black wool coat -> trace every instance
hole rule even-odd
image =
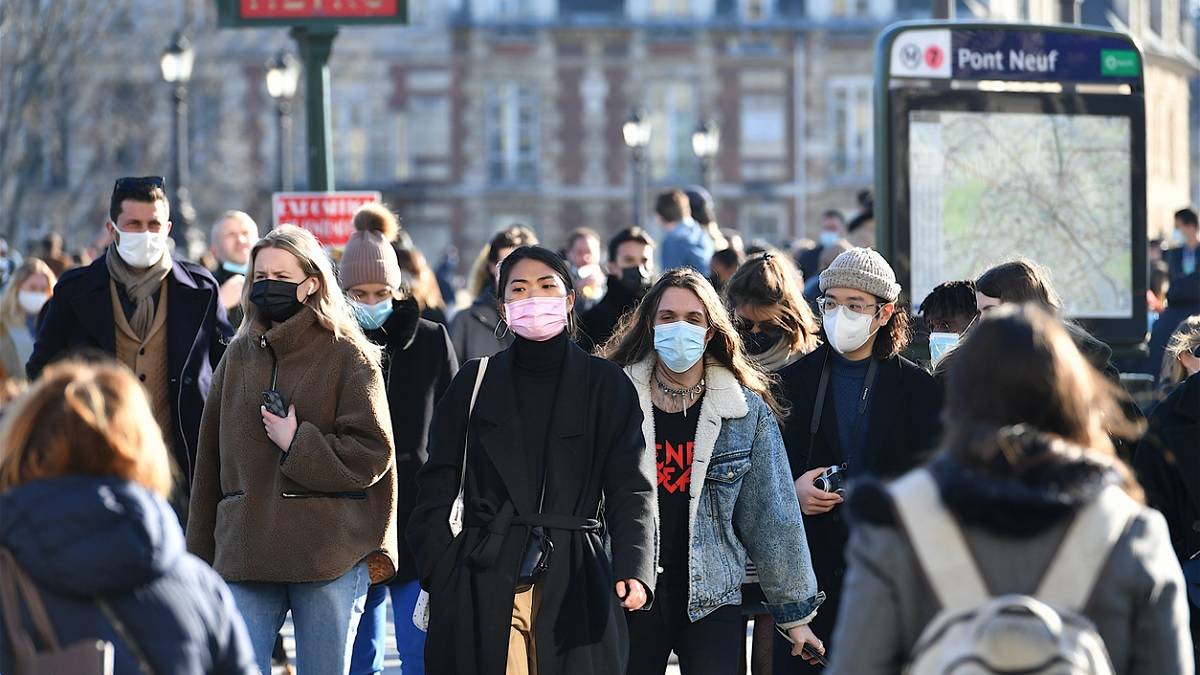
[[[168,274],[167,342],[168,391],[172,408],[173,427],[162,431],[170,437],[178,465],[185,473],[183,486],[190,486],[197,449],[201,418],[214,371],[233,333],[224,308],[220,306],[216,281],[208,270],[197,264],[177,259]],[[116,330],[105,254],[89,265],[66,272],[55,287],[53,296],[43,311],[34,350],[26,369],[30,380],[36,379],[49,363],[75,353],[96,351],[116,357]]]
[[[640,300],[623,285],[618,277],[609,274],[607,281],[607,290],[605,296],[595,305],[580,316],[579,334],[577,341],[585,351],[593,352],[607,342],[613,334],[620,319],[629,311],[636,308]]]
[[[911,361],[898,356],[879,362],[872,389],[865,427],[866,474],[852,474],[853,481],[868,477],[887,478],[896,477],[920,464],[931,455],[939,439],[943,390],[933,377]],[[810,448],[810,430],[820,378],[826,359],[832,358],[828,344],[822,346],[779,372],[785,398],[792,408],[782,430],[794,480],[811,469],[843,463],[844,454],[840,445],[832,382],[828,387],[819,428]],[[811,626],[829,648],[837,617],[846,565],[844,550],[849,536],[843,504],[824,514],[805,517],[805,528],[819,586],[829,596]],[[797,658],[788,661],[800,673],[806,666]]]
[[[626,622],[613,586],[618,579],[637,578],[651,590],[655,580],[655,524],[652,512],[655,491],[653,455],[644,451],[641,414],[633,385],[618,366],[567,345],[546,453],[552,469],[542,512],[560,518],[595,519],[602,506],[606,532],[548,528],[554,546],[550,568],[537,587],[539,605],[534,623],[539,675],[613,675],[625,672],[628,655]],[[513,347],[490,359],[473,413],[468,418],[468,404],[480,362],[466,362],[436,408],[431,429],[428,460],[417,476],[418,499],[406,535],[416,557],[421,586],[431,594],[430,621],[426,644],[426,672],[432,675],[491,675],[504,672],[518,568],[525,551],[529,527],[504,523],[514,512],[517,518],[535,516],[540,488],[524,474],[523,448],[515,446],[516,391],[513,384]],[[465,435],[467,445],[466,528],[453,540],[447,520],[459,483]]]
[[[397,527],[402,529],[410,517],[416,502],[416,473],[428,457],[427,440],[435,405],[448,388],[458,368],[457,358],[444,325],[420,318],[415,300],[394,301],[393,313],[379,330],[366,331],[367,337],[384,348],[384,375],[396,451],[397,491]],[[398,550],[398,571],[390,584],[405,584],[417,578],[416,563],[408,547],[401,545]],[[397,531],[398,541],[404,542],[403,532]]]

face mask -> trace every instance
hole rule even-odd
[[[704,353],[706,345],[705,340],[707,329],[684,321],[673,322],[673,323],[656,325],[654,329],[654,346],[660,359],[672,372],[681,373],[685,372],[698,362]]]
[[[1181,230],[1176,228],[1177,229],[1172,230],[1171,237],[1170,236],[1171,241],[1176,247],[1180,247],[1186,245],[1186,238]]]
[[[361,327],[365,330],[376,330],[382,327],[393,312],[393,304],[391,299],[386,299],[376,304],[367,304],[352,300],[350,302]]]
[[[636,267],[621,268],[620,282],[636,299],[640,299],[645,296],[652,284],[651,278],[649,274],[644,274],[642,266]]]
[[[249,298],[267,320],[274,323],[283,322],[291,318],[303,308],[304,304],[297,299],[298,283],[276,280],[265,279],[257,281],[253,284]]]
[[[223,261],[221,265],[224,270],[231,274],[246,276],[248,272],[248,264],[241,264],[241,265],[228,261]]]
[[[783,336],[782,331],[774,330],[761,330],[757,333],[746,331],[742,332],[741,335],[745,349],[751,355],[757,356],[765,353],[769,351],[779,343]]]
[[[929,339],[929,344],[932,362],[933,367],[937,365],[945,355],[949,351],[955,347],[959,341],[960,337],[957,333],[935,332],[931,332]]]
[[[844,306],[838,306],[835,311],[824,315],[823,324],[826,335],[832,347],[841,354],[850,353],[862,347],[873,334],[870,328],[873,316],[852,312]]]
[[[505,303],[505,319],[515,334],[526,339],[536,341],[546,341],[562,332],[567,326],[567,306],[566,297],[534,297]]]
[[[822,247],[834,246],[841,238],[840,234],[835,231],[829,231],[825,230],[820,233],[818,241]]]
[[[48,300],[47,296],[44,292],[34,291],[18,291],[18,303],[22,310],[31,315],[37,315]]]
[[[166,252],[167,248],[167,232],[144,232],[136,233],[117,230],[117,252],[124,262],[134,268],[147,268],[159,261]]]

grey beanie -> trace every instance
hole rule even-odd
[[[865,292],[889,302],[894,302],[898,299],[901,288],[896,279],[894,271],[885,259],[875,250],[867,248],[853,248],[840,254],[820,276],[819,286],[822,293],[831,288],[845,288],[859,290]]]

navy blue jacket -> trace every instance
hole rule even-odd
[[[105,597],[159,675],[246,674],[258,672],[245,626],[225,582],[203,562],[185,552],[183,534],[173,511],[164,501],[139,486],[119,479],[72,476],[58,479],[34,481],[0,494],[0,546],[7,547],[38,587],[60,645],[70,645],[87,638],[107,640],[115,645],[117,673],[138,674],[138,664],[91,598]],[[4,630],[0,630],[0,672],[12,673],[11,650]]]
[[[209,271],[196,264],[176,259],[168,276],[167,350],[168,384],[173,424],[168,433],[178,466],[184,471],[185,485],[190,485],[197,446],[200,422],[212,375],[233,332],[218,298],[218,286]],[[29,378],[35,380],[48,363],[74,352],[94,350],[116,356],[116,328],[105,255],[88,266],[67,271],[58,282],[41,320],[33,353],[26,367]]]

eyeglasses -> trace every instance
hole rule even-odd
[[[823,314],[829,314],[835,312],[839,306],[844,306],[850,311],[855,313],[867,315],[873,315],[878,307],[883,306],[888,303],[841,303],[831,298],[823,296],[817,299],[817,306]]]
[[[753,332],[756,330],[759,332],[770,332],[782,330],[782,327],[774,320],[757,321],[756,322],[739,316],[735,318],[735,327],[740,330],[746,332]]]
[[[144,177],[122,177],[117,179],[114,186],[114,193],[128,191],[138,189],[152,188],[165,189],[165,178],[161,176],[146,176]]]

